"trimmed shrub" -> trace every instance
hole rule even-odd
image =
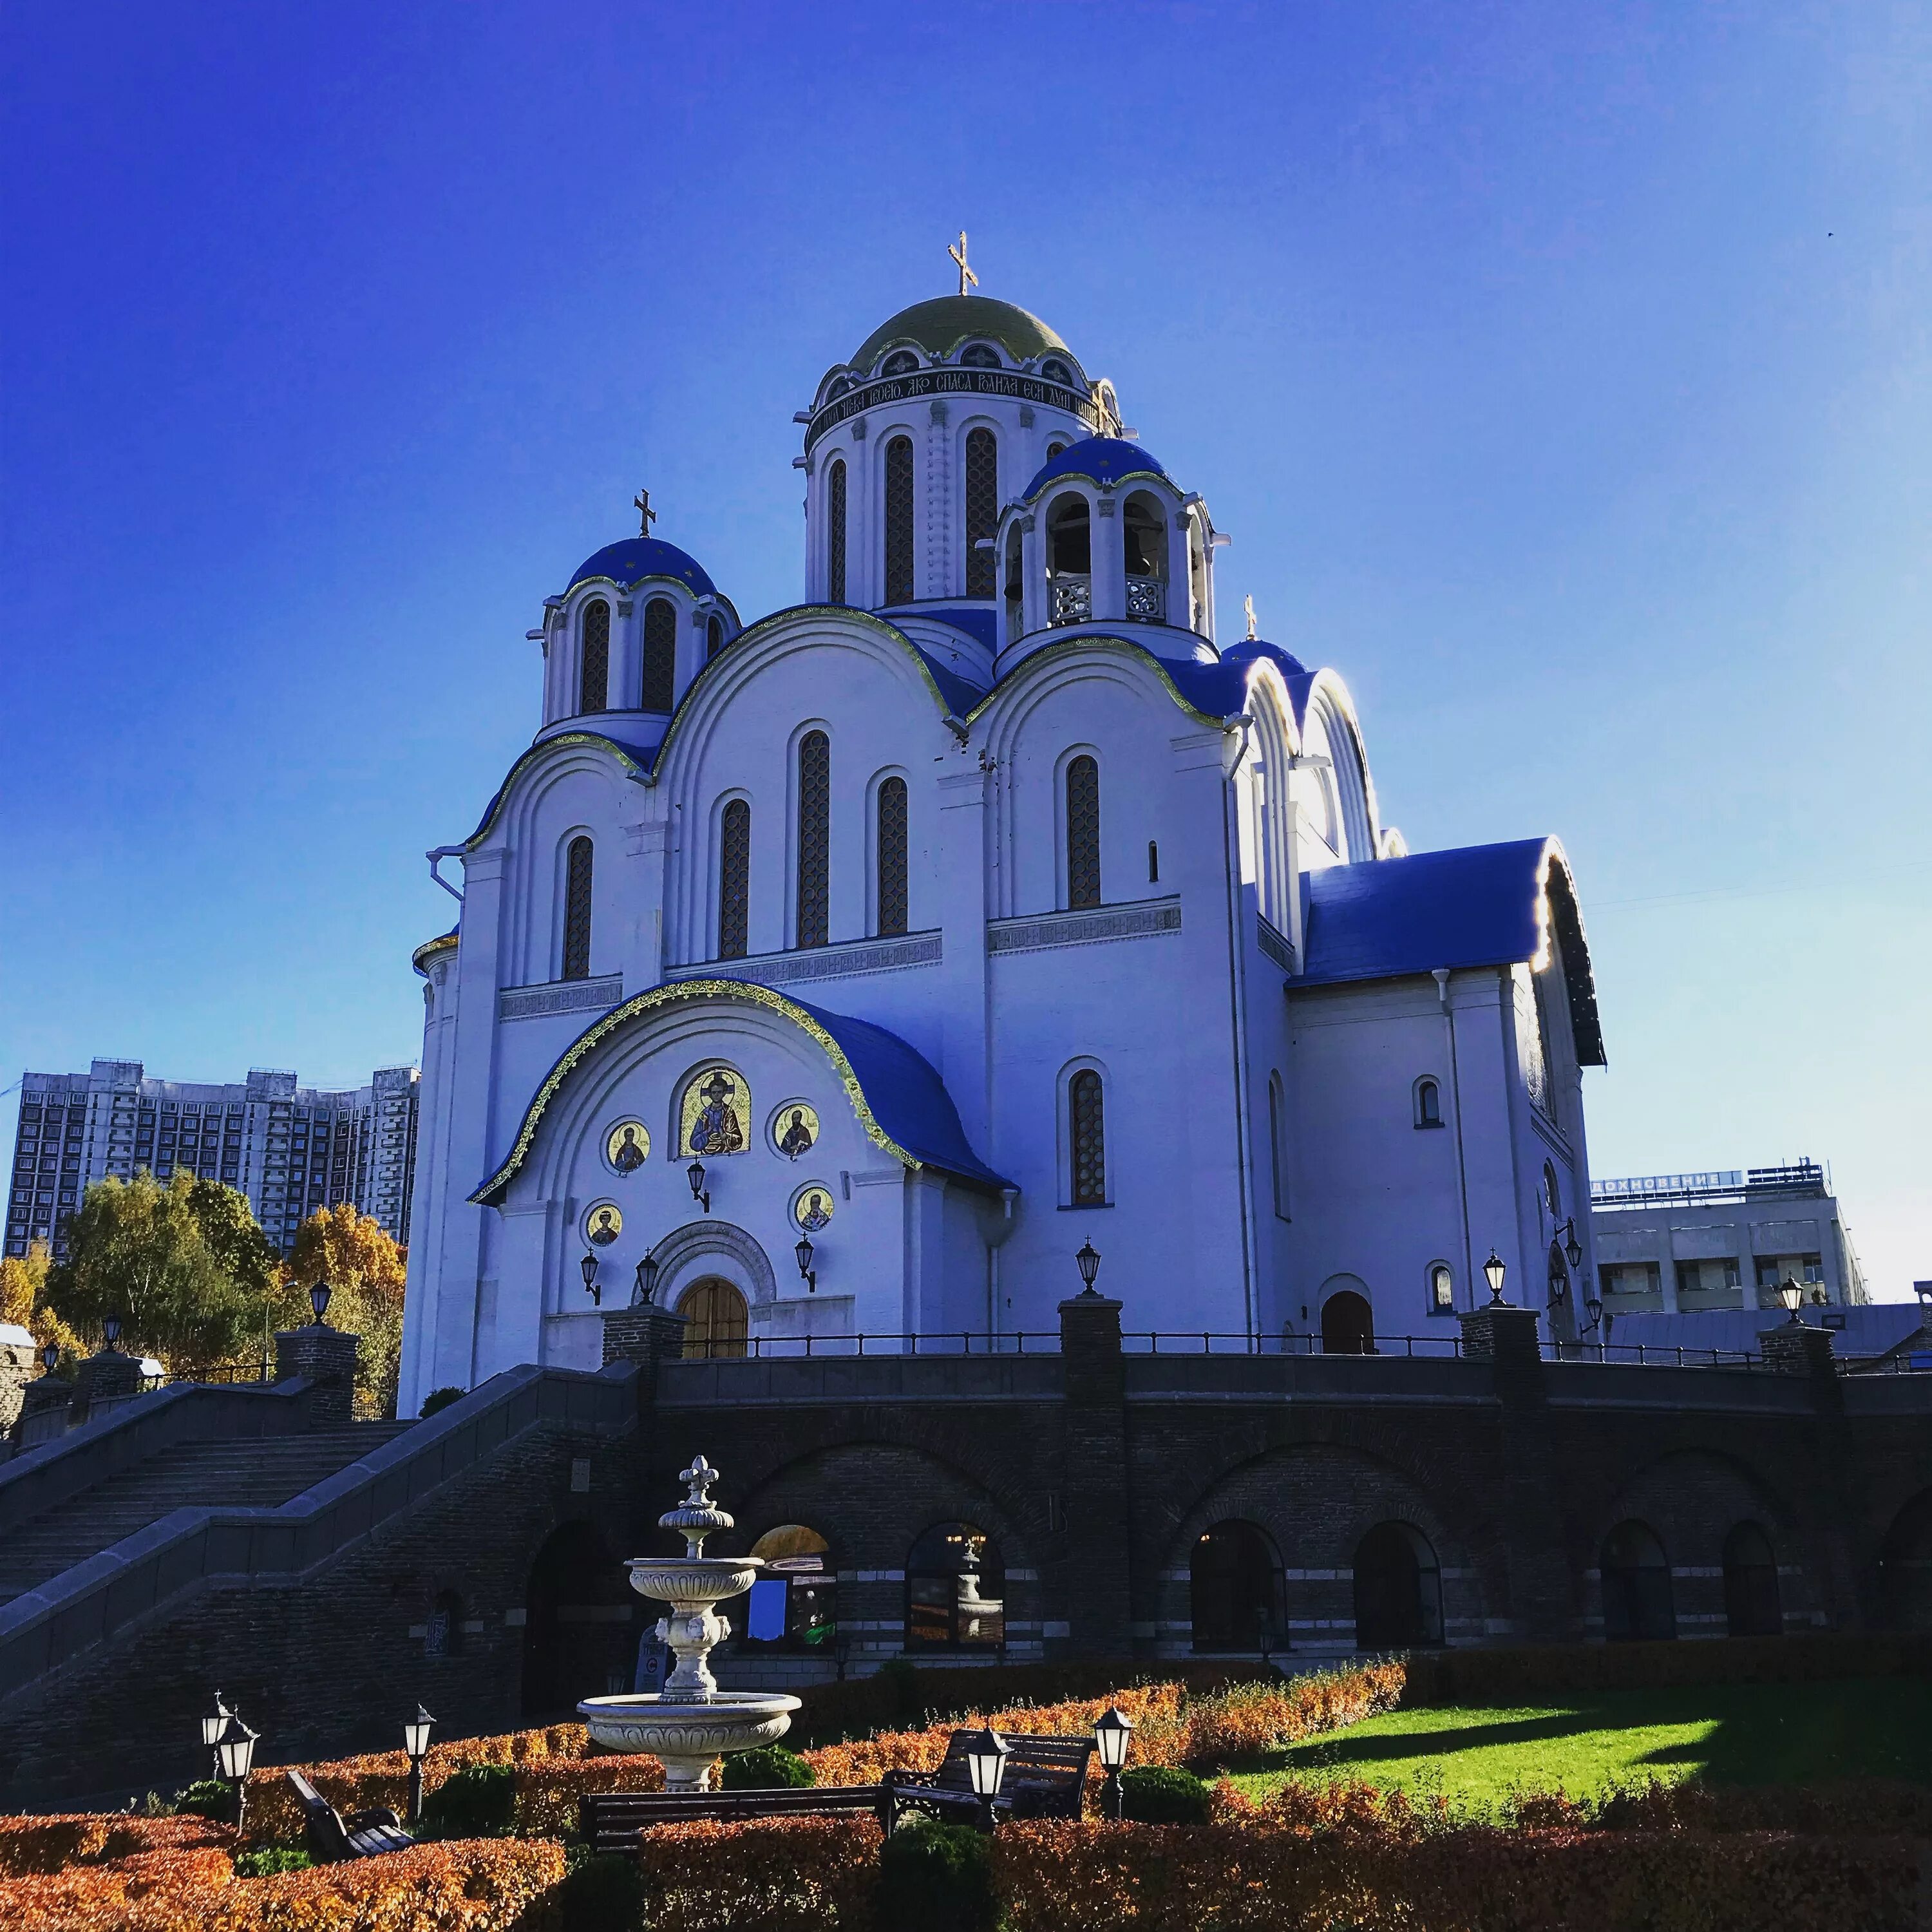
[[[642,1923],[645,1888],[635,1859],[626,1854],[590,1854],[586,1847],[576,1847],[569,1856],[567,1875],[558,1894],[561,1932],[635,1932]]]
[[[880,1832],[871,1818],[803,1818],[727,1825],[708,1822],[656,1827],[640,1833],[638,1862],[646,1889],[651,1932],[871,1932],[872,1898],[878,1882]],[[886,1932],[901,1932],[897,1922],[885,1921]]]
[[[235,1814],[235,1793],[228,1784],[208,1778],[193,1783],[178,1794],[175,1802],[178,1813],[194,1815],[206,1820],[231,1822]]]
[[[993,1882],[987,1836],[969,1826],[928,1823],[896,1831],[881,1851],[874,1909],[876,1922],[882,1928],[916,1928],[921,1932],[992,1932],[1000,1921],[1000,1902]]]
[[[434,1389],[424,1398],[420,1408],[418,1419],[426,1419],[464,1398],[467,1391],[459,1387],[451,1385]]]
[[[428,1839],[475,1839],[508,1835],[513,1828],[517,1807],[517,1778],[514,1768],[506,1766],[476,1766],[457,1772],[426,1796],[420,1836]]]
[[[729,1754],[723,1760],[721,1786],[726,1790],[765,1790],[810,1787],[817,1783],[817,1774],[812,1766],[796,1754],[776,1744],[756,1748]]]
[[[234,1859],[234,1873],[236,1878],[254,1878],[272,1876],[280,1873],[310,1869],[314,1861],[304,1849],[290,1846],[272,1846],[238,1853]]]
[[[1200,1825],[1209,1822],[1212,1806],[1211,1788],[1202,1780],[1188,1771],[1168,1766],[1142,1766],[1130,1768],[1122,1774],[1120,1785],[1123,1816],[1128,1820],[1150,1825]]]

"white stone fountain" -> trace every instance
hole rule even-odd
[[[659,1518],[660,1526],[681,1532],[688,1549],[684,1558],[636,1558],[627,1563],[631,1586],[643,1596],[670,1605],[672,1614],[659,1620],[656,1633],[678,1660],[661,1694],[606,1696],[586,1700],[577,1707],[592,1738],[610,1750],[656,1756],[664,1766],[668,1791],[706,1790],[711,1764],[721,1754],[772,1742],[787,1732],[800,1700],[788,1694],[720,1691],[707,1664],[710,1651],[731,1633],[729,1619],[714,1614],[716,1604],[744,1594],[770,1568],[757,1558],[705,1558],[701,1546],[708,1534],[734,1527],[734,1518],[714,1505],[709,1493],[718,1474],[700,1454],[680,1476],[688,1486],[686,1502]]]

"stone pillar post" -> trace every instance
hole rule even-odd
[[[43,1376],[20,1390],[20,1414],[14,1430],[14,1438],[20,1448],[31,1449],[35,1443],[51,1442],[55,1436],[64,1434],[74,1406],[74,1384],[57,1376]]]
[[[311,1324],[295,1330],[278,1332],[275,1337],[276,1378],[278,1382],[298,1376],[308,1378],[316,1386],[308,1412],[312,1423],[347,1422],[352,1418],[354,1382],[359,1355],[360,1337],[320,1324]]]
[[[1801,1322],[1790,1322],[1759,1331],[1760,1353],[1767,1367],[1784,1372],[1814,1376],[1836,1393],[1837,1377],[1833,1336],[1830,1330]],[[1820,1388],[1820,1400],[1827,1400]]]
[[[621,1360],[636,1361],[644,1367],[646,1382],[654,1388],[658,1362],[679,1356],[682,1350],[686,1318],[661,1306],[636,1304],[602,1310],[603,1325],[602,1364],[606,1366]]]
[[[1060,1498],[1061,1558],[1042,1570],[1053,1586],[1042,1608],[1048,1622],[1065,1619],[1069,1650],[1081,1657],[1129,1655],[1132,1649],[1130,1488],[1119,1300],[1086,1292],[1060,1303],[1064,1384],[1064,1492]]]
[[[37,1354],[30,1335],[16,1328],[10,1336],[0,1330],[0,1438],[8,1435],[22,1408],[25,1392],[38,1375]]]
[[[144,1385],[140,1358],[106,1348],[80,1364],[76,1385],[76,1406],[82,1420],[104,1412],[116,1402],[141,1393]]]

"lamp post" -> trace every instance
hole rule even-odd
[[[102,1322],[104,1352],[116,1352],[122,1325],[121,1318],[116,1314],[110,1313],[104,1316]]]
[[[1506,1274],[1506,1265],[1493,1247],[1484,1266],[1483,1271],[1490,1291],[1492,1305],[1502,1305]]]
[[[241,1835],[245,1814],[246,1786],[259,1734],[250,1729],[238,1714],[231,1714],[215,1748],[220,1775],[232,1786],[234,1795],[234,1826],[238,1838]]]
[[[647,1252],[637,1264],[634,1276],[634,1300],[638,1305],[652,1306],[655,1292],[660,1271],[660,1266],[653,1253]]]
[[[405,1750],[410,1762],[408,1808],[410,1821],[413,1824],[421,1822],[423,1813],[423,1763],[428,1748],[430,1731],[435,1720],[419,1702],[416,1717],[404,1722]]]
[[[816,1276],[813,1264],[814,1250],[808,1236],[802,1234],[795,1247],[795,1256],[800,1276],[806,1281],[808,1292],[815,1293]]]
[[[1921,1280],[1913,1282],[1914,1290],[1918,1301],[1924,1322],[1928,1327],[1932,1327],[1932,1280]]]
[[[1574,1216],[1573,1216],[1561,1227],[1552,1231],[1552,1240],[1562,1241],[1566,1259],[1573,1270],[1580,1265],[1584,1251],[1576,1235]]]
[[[693,1196],[706,1215],[710,1213],[710,1197],[706,1188],[706,1172],[700,1161],[694,1160],[687,1171],[687,1179]]]
[[[326,1279],[319,1279],[309,1289],[309,1298],[314,1317],[314,1326],[326,1327],[326,1312],[332,1297],[332,1288]]]
[[[43,1347],[41,1355],[45,1375],[49,1377],[53,1376],[58,1370],[61,1352],[58,1343],[50,1342]]]
[[[586,1251],[581,1258],[580,1268],[585,1292],[590,1296],[595,1305],[601,1307],[601,1287],[596,1282],[598,1264],[595,1255]]]
[[[221,1694],[218,1688],[214,1712],[200,1719],[200,1726],[202,1744],[211,1753],[211,1762],[218,1776],[220,1769],[220,1760],[216,1749],[233,1714],[224,1702]]]
[[[1116,1708],[1109,1708],[1095,1724],[1094,1733],[1096,1750],[1105,1777],[1103,1812],[1114,1822],[1120,1822],[1122,1816],[1122,1791],[1120,1776],[1126,1764],[1132,1722]]]
[[[1083,1240],[1083,1245],[1074,1257],[1084,1285],[1082,1292],[1085,1295],[1098,1295],[1095,1284],[1102,1257],[1093,1246],[1090,1240]]]
[[[999,1795],[1010,1748],[1003,1737],[988,1727],[968,1736],[966,1744],[967,1762],[974,1793],[981,1804],[981,1829],[989,1833],[994,1826],[994,1804]]]
[[[1800,1310],[1803,1294],[1802,1288],[1793,1276],[1788,1275],[1777,1290],[1779,1300],[1787,1312],[1790,1324],[1803,1325]]]

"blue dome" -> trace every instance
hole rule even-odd
[[[707,572],[687,553],[663,540],[637,536],[604,547],[581,564],[573,574],[568,588],[590,578],[609,578],[626,590],[649,577],[668,577],[683,584],[695,596],[716,595],[716,587]]]
[[[1030,500],[1052,482],[1068,476],[1081,476],[1100,484],[1115,484],[1131,475],[1140,474],[1166,478],[1166,473],[1156,458],[1138,445],[1121,439],[1094,436],[1075,442],[1050,459],[1034,478],[1023,494],[1023,500]]]

